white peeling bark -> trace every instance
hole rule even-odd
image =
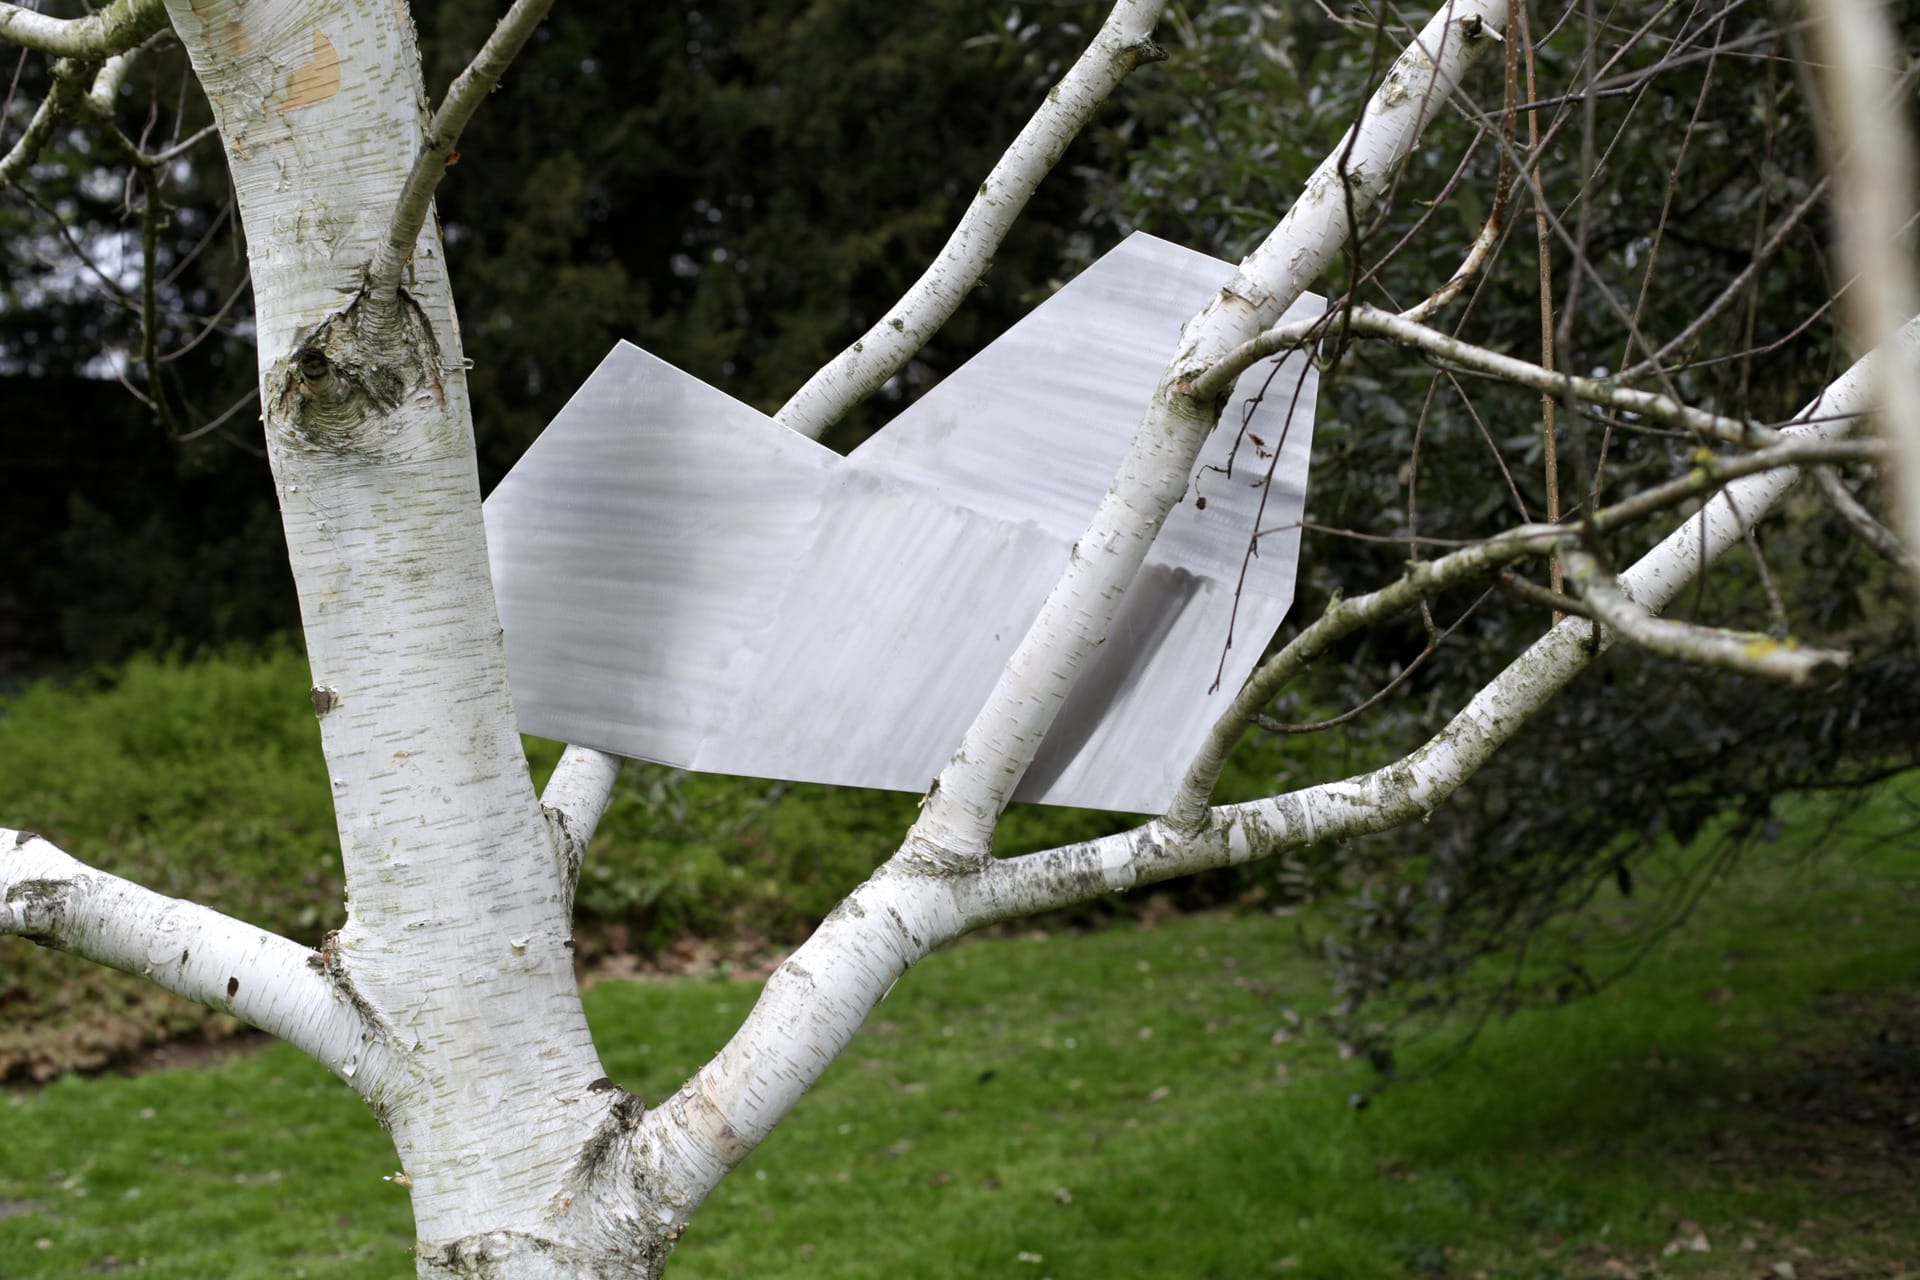
[[[172,15],[217,116],[246,230],[255,296],[266,437],[299,595],[350,900],[347,920],[325,952],[329,972],[383,1037],[396,1065],[374,1098],[410,1181],[423,1275],[649,1275],[660,1254],[652,1237],[623,1238],[570,1216],[568,1193],[593,1134],[630,1100],[603,1078],[574,983],[565,850],[533,793],[510,700],[487,559],[457,325],[434,221],[426,219],[394,290],[365,287],[426,134],[427,115],[411,21],[402,5],[323,0],[267,5],[236,0],[172,0]]]
[[[54,56],[96,61],[132,48],[166,25],[167,14],[162,0],[117,0],[105,8],[75,19],[54,18],[11,3],[0,3],[0,40]]]
[[[977,864],[989,854],[992,829],[1090,656],[1103,640],[1120,603],[1167,515],[1183,496],[1197,454],[1223,408],[1215,392],[1196,397],[1190,384],[1238,346],[1271,326],[1340,252],[1350,227],[1385,191],[1389,178],[1482,48],[1494,43],[1505,21],[1505,0],[1461,0],[1440,10],[1396,62],[1348,135],[1317,169],[1301,197],[1266,241],[1244,260],[1234,278],[1187,326],[1151,407],[1066,569],[933,789],[906,843],[910,852],[931,867],[949,869]]]
[[[1591,643],[1592,623],[1572,618],[1554,627],[1484,688],[1439,733],[1411,754],[1377,771],[1257,801],[1209,809],[1203,822],[1182,829],[1166,819],[1106,838],[991,864],[984,873],[955,883],[968,929],[1169,878],[1265,857],[1316,842],[1387,830],[1426,814],[1455,791],[1538,711],[1615,640],[1604,628],[1597,648]],[[1800,467],[1784,466],[1737,479],[1619,577],[1621,588],[1640,609],[1659,611],[1719,556],[1743,540],[1745,528],[1774,509],[1800,479]],[[1872,404],[1871,388],[1882,361],[1909,370],[1920,366],[1920,319],[1903,328],[1885,352],[1859,361],[1802,412],[1783,434],[1790,441],[1838,439]]]
[[[82,864],[33,833],[0,829],[0,935],[18,936],[144,978],[180,996],[234,1016],[295,1046],[330,1066],[356,1060],[363,1068],[348,1080],[364,1096],[378,1087],[387,1066],[385,1047],[348,997],[326,975],[319,953],[193,902],[170,898]]]
[[[568,746],[541,796],[541,805],[550,826],[560,860],[560,876],[570,918],[580,872],[595,829],[610,803],[622,762],[620,758],[591,748]]]
[[[866,334],[814,374],[774,416],[779,424],[814,439],[906,365],[955,312],[969,291],[984,277],[995,253],[1040,183],[1095,112],[1125,77],[1140,64],[1165,57],[1149,39],[1167,0],[1120,0],[1093,40],[996,163],[938,256],[911,288]]]
[[[821,1075],[907,968],[966,929],[954,902],[954,881],[923,874],[894,860],[840,904],[811,938],[771,975],[754,1009],[727,1045],[672,1098],[645,1116],[634,1136],[632,1159],[649,1172],[649,1184],[672,1189],[659,1208],[663,1221],[679,1225],[730,1170],[749,1154]]]

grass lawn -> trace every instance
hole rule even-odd
[[[1912,815],[1891,791],[1879,802],[1878,833],[1807,862],[1782,845],[1760,851],[1626,981],[1568,1009],[1495,1022],[1451,1071],[1403,1080],[1360,1110],[1350,1100],[1374,1081],[1319,1028],[1325,997],[1310,918],[1214,917],[1115,926],[1090,936],[1015,936],[965,944],[930,959],[902,983],[823,1083],[695,1219],[674,1264],[677,1277],[1490,1277],[1920,1277],[1920,916],[1920,853],[1897,831]],[[360,1104],[321,1070],[279,1046],[208,1068],[80,1080],[0,1096],[0,1280],[138,1272],[181,1279],[411,1276],[409,1216],[389,1145]],[[650,1100],[664,1095],[720,1044],[756,994],[744,981],[602,982],[588,996],[611,1073]],[[1639,908],[1612,896],[1594,908],[1601,919]]]

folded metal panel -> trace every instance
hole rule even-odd
[[[1232,273],[1230,265],[1139,234],[1099,261],[844,459],[629,344],[618,346],[488,500],[485,514],[516,705],[525,731],[689,769],[920,792],[941,769],[1043,602],[1113,476],[1187,319]],[[1316,387],[1311,365],[1296,357],[1251,371],[1241,392],[1268,388],[1250,433],[1238,430],[1240,393],[1202,455],[1186,499],[1169,519],[1108,638],[1051,730],[1018,798],[1127,811],[1158,811],[1208,726],[1260,654],[1291,602]]]

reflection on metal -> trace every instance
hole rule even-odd
[[[845,458],[624,342],[609,355],[486,504],[486,518],[515,702],[525,731],[687,769],[921,792],[941,769],[1039,609],[1116,470],[1186,319],[1233,273],[1229,264],[1138,234],[1081,275]],[[1252,427],[1265,449],[1242,437],[1228,476],[1241,399],[1260,390],[1273,366],[1249,373],[1092,665],[1067,702],[1018,793],[1020,799],[1138,812],[1163,809],[1186,761],[1291,604],[1316,386],[1312,367],[1295,355],[1273,379]],[[1247,569],[1219,692],[1211,695],[1255,518],[1265,533]]]

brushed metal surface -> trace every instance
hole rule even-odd
[[[1114,474],[1184,323],[1232,273],[1231,265],[1136,233],[844,458],[628,343],[611,353],[486,503],[486,520],[515,703],[526,732],[694,770],[922,792],[945,763],[1054,583]],[[1291,602],[1317,382],[1310,364],[1293,356],[1269,382],[1270,363],[1248,373],[1094,663],[1063,708],[1017,798],[1134,812],[1163,809],[1187,759],[1266,645]],[[1267,384],[1266,398],[1250,429],[1264,447],[1237,430],[1242,401]],[[1243,563],[1247,570],[1230,648],[1223,653]],[[1324,303],[1308,296],[1289,315],[1317,312]],[[1266,532],[1246,558],[1255,523]]]

